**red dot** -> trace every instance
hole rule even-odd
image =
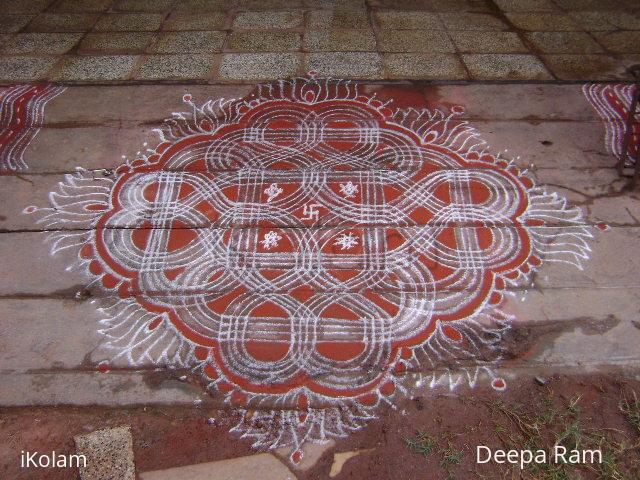
[[[295,464],[299,464],[303,457],[303,452],[300,450],[296,450],[291,456],[291,461]]]
[[[506,382],[501,378],[495,378],[491,383],[492,387],[498,391],[502,391],[506,389]]]

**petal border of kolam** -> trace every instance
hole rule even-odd
[[[99,332],[107,338],[104,346],[114,353],[112,359],[124,358],[131,367],[149,363],[170,368],[189,368],[200,374],[207,390],[217,390],[225,395],[225,402],[239,409],[244,415],[233,429],[257,448],[291,447],[291,462],[300,463],[303,454],[301,447],[305,442],[322,443],[332,438],[346,436],[376,417],[376,410],[383,404],[392,405],[396,392],[407,393],[413,386],[446,387],[452,390],[463,383],[473,388],[482,380],[497,390],[505,390],[506,382],[493,371],[496,363],[505,358],[501,343],[514,317],[501,310],[505,295],[516,295],[505,288],[525,285],[542,261],[569,263],[580,269],[591,251],[587,241],[593,236],[578,207],[569,207],[565,199],[538,186],[528,174],[500,154],[492,155],[473,127],[459,118],[466,110],[456,105],[447,113],[438,109],[392,109],[389,103],[359,92],[358,84],[350,81],[314,77],[304,77],[258,85],[256,92],[244,99],[215,99],[197,107],[189,93],[182,98],[190,108],[189,112],[175,113],[156,131],[160,139],[158,146],[138,153],[115,170],[116,175],[154,162],[169,144],[194,134],[212,134],[222,126],[237,121],[247,109],[274,100],[310,103],[338,100],[350,100],[363,103],[376,110],[392,123],[418,135],[424,144],[433,144],[459,154],[465,161],[491,164],[509,172],[511,179],[519,182],[528,197],[528,207],[519,218],[531,239],[531,256],[517,268],[495,277],[491,296],[469,317],[437,325],[435,331],[422,343],[410,348],[404,347],[378,386],[368,394],[355,398],[327,397],[300,386],[285,394],[254,394],[238,389],[211,359],[209,350],[184,338],[164,314],[148,312],[133,298],[104,299],[99,310],[103,316]],[[97,286],[111,294],[117,294],[119,286],[97,265],[92,252],[95,236],[92,230],[103,213],[110,208],[110,195],[115,179],[79,168],[76,173],[65,175],[57,190],[49,194],[50,207],[26,207],[23,213],[39,215],[38,224],[52,230],[48,238],[52,255],[69,248],[78,251],[78,262],[67,269],[79,268],[93,279],[89,286]],[[295,409],[275,409],[283,405],[297,405]],[[402,380],[412,371],[415,381]],[[324,404],[324,408],[309,408],[310,404]],[[547,231],[550,225],[561,233]]]

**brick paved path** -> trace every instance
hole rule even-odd
[[[76,82],[193,80],[211,82],[250,82],[299,75],[315,69],[320,75],[367,79],[470,80],[608,80],[625,78],[625,68],[640,61],[640,6],[636,0],[425,0],[421,1],[347,0],[264,0],[90,0],[81,2],[62,0],[3,0],[0,4],[0,81],[19,81],[41,79]]]

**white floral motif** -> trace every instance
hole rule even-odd
[[[359,189],[358,185],[356,185],[351,181],[349,181],[345,184],[340,183],[340,193],[344,194],[346,199],[347,198],[354,198],[357,193],[358,193]]]
[[[271,184],[268,188],[264,190],[264,193],[268,196],[267,201],[267,203],[269,203],[283,192],[283,188],[279,187],[277,183],[271,183]]]
[[[334,245],[341,246],[341,250],[347,250],[352,248],[358,245],[358,239],[353,234],[349,233],[347,234],[340,234],[334,243]]]
[[[269,250],[272,248],[277,247],[279,242],[283,237],[274,231],[270,231],[265,234],[263,238],[260,242],[265,250]]]

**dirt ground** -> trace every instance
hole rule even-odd
[[[337,442],[335,450],[329,448],[310,470],[295,473],[300,480],[328,479],[335,452],[371,449],[348,460],[335,479],[517,479],[640,479],[640,402],[634,393],[640,394],[640,381],[613,375],[570,376],[557,375],[548,378],[526,377],[511,382],[508,391],[499,393],[489,389],[460,390],[453,395],[444,390],[426,390],[422,396],[399,401],[396,409],[382,409],[380,418],[361,431]],[[4,409],[0,414],[0,470],[2,478],[64,480],[78,477],[76,471],[60,469],[22,470],[19,463],[21,450],[67,454],[74,452],[74,435],[106,427],[129,424],[132,428],[136,466],[139,472],[249,455],[253,452],[248,444],[227,432],[237,422],[237,413],[232,411],[213,411],[204,406],[183,407],[76,408],[60,407]],[[570,448],[602,448],[603,464],[576,467],[567,465],[530,465],[521,471],[518,465],[475,464],[476,445],[486,445],[493,449],[552,449],[555,442]]]

